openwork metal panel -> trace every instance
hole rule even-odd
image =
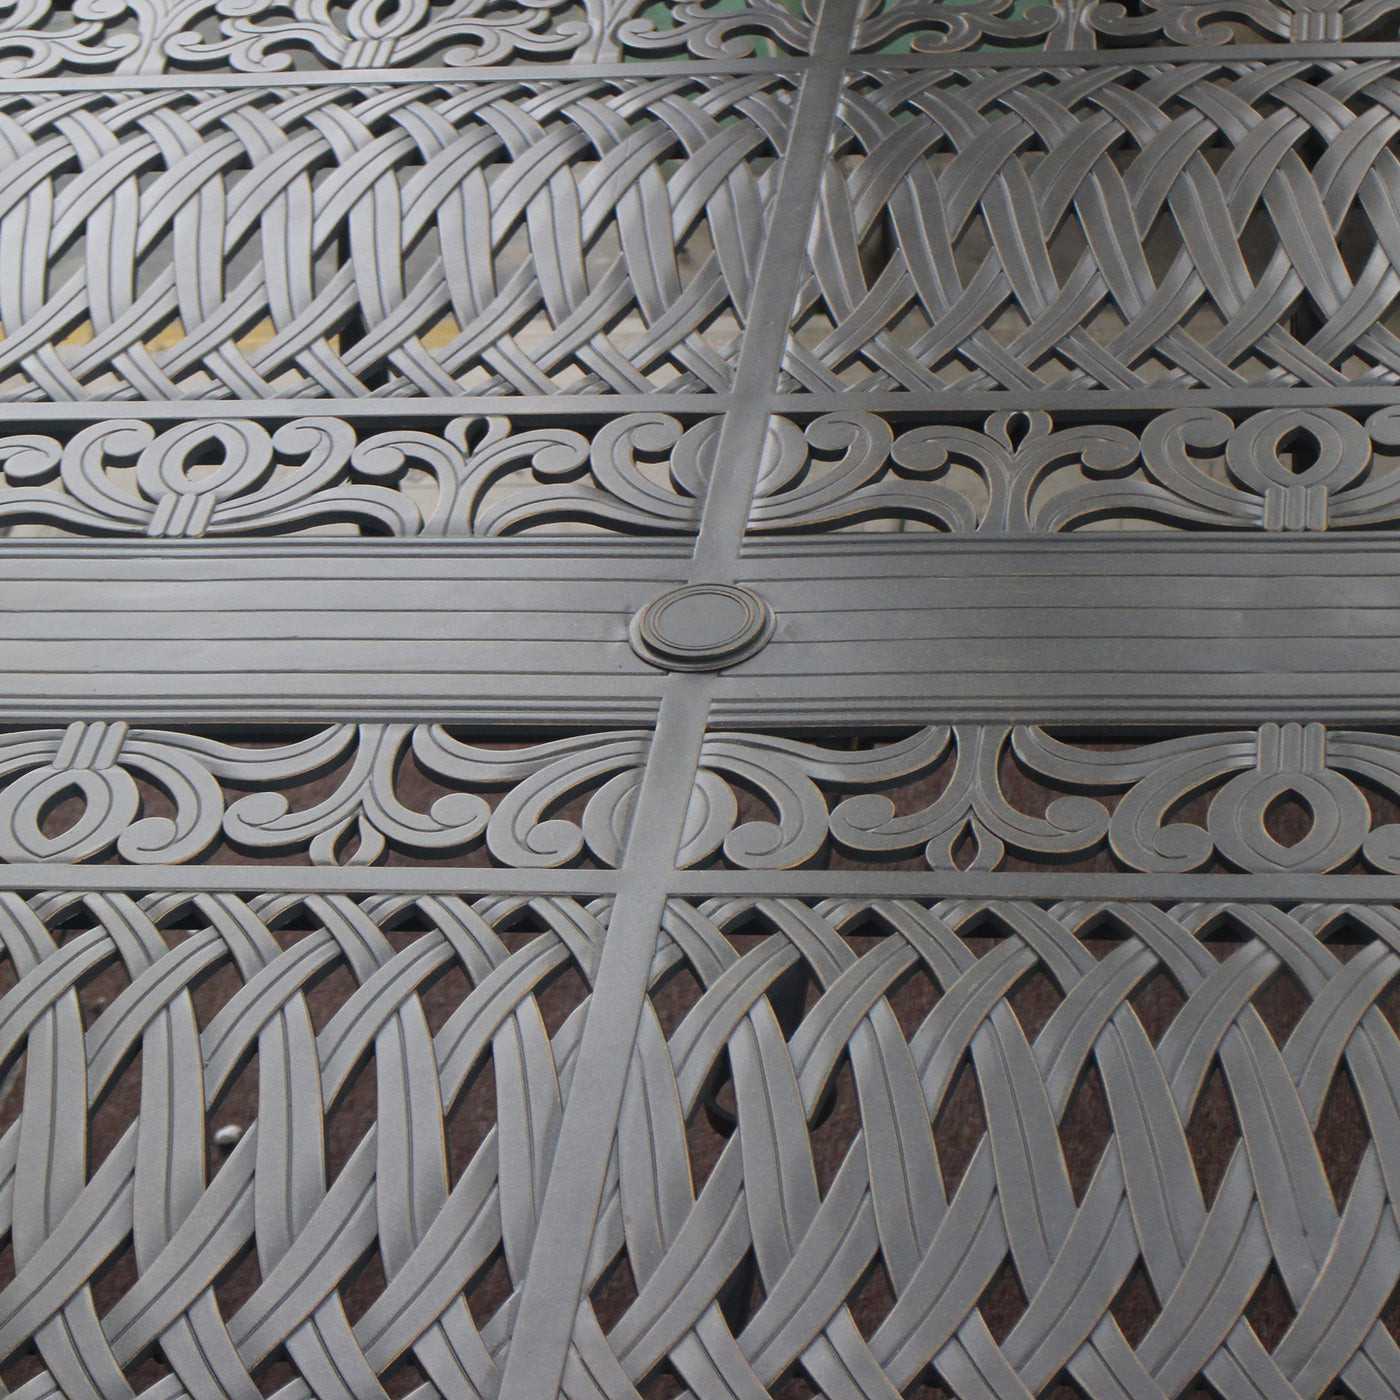
[[[1394,1400],[1400,1393],[1400,15],[1393,1],[679,0],[12,0],[0,24],[0,1387],[24,1400],[1031,1400]]]

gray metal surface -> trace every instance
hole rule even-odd
[[[1391,0],[1311,4],[708,0],[20,1],[0,15],[0,1038],[0,1384],[25,1400],[433,1400],[956,1400],[1400,1397],[1400,1036],[1400,219],[1400,19]]]
[[[0,555],[0,658],[6,673],[0,716],[23,721],[50,705],[75,718],[210,722],[406,718],[555,724],[649,722],[668,687],[665,670],[714,669],[713,714],[723,725],[893,723],[1031,716],[1063,722],[1253,722],[1261,716],[1354,723],[1389,722],[1400,685],[1400,582],[1391,541],[1353,535],[1290,542],[1097,535],[1077,540],[941,539],[862,534],[821,542],[750,543],[735,573],[777,615],[770,641],[760,628],[749,660],[705,660],[629,646],[629,622],[689,575],[690,547],[680,543],[395,544],[372,554],[351,543],[185,545],[156,555],[107,545],[84,549],[13,540]]]

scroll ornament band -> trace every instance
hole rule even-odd
[[[1295,42],[1325,42],[1360,38],[1392,38],[1397,0],[1163,0],[1149,0],[1129,6],[1114,0],[1042,0],[1032,5],[1019,5],[1010,0],[974,0],[965,4],[939,4],[924,0],[866,0],[856,42],[861,49],[880,48],[902,37],[914,52],[954,51],[987,46],[1030,45],[1048,50],[1108,48],[1115,43],[1163,41],[1190,46],[1218,45],[1274,39]]]
[[[1218,863],[1244,871],[1325,872],[1355,865],[1400,874],[1400,823],[1374,817],[1370,799],[1400,803],[1400,736],[1268,723],[1256,730],[1224,731],[1107,748],[1066,742],[1034,726],[932,726],[906,738],[852,751],[759,733],[712,733],[703,744],[679,864],[723,863],[758,871],[811,863],[831,847],[867,861],[921,858],[934,870],[997,869],[1009,856],[1052,864],[1092,857],[1107,848],[1120,869],[1176,874]],[[394,850],[433,859],[484,846],[493,862],[522,869],[619,860],[648,744],[646,731],[617,731],[500,748],[466,744],[436,724],[343,724],[280,745],[234,744],[188,732],[129,728],[122,723],[80,722],[66,728],[11,732],[0,741],[0,860],[75,862],[110,856],[139,865],[199,859],[223,839],[251,852],[304,852],[318,865],[375,863]],[[422,811],[403,798],[403,764],[410,754],[419,771],[447,789]],[[1282,802],[1307,815],[1302,833],[1288,845],[1269,832],[1269,811]],[[45,817],[60,799],[75,797],[81,810],[60,832]],[[297,790],[326,773],[334,776],[329,793],[303,801]],[[1026,786],[1043,789],[1043,811],[1025,810]],[[1180,809],[1203,793],[1204,810],[1184,817]],[[1025,781],[1009,790],[1009,762]]]
[[[438,726],[399,724],[334,725],[297,741],[273,746],[237,745],[189,733],[128,728],[124,723],[78,722],[65,728],[17,732],[0,738],[0,859],[76,863],[112,853],[133,864],[178,863],[204,855],[223,837],[252,852],[306,852],[314,865],[371,864],[392,848],[424,858],[452,856],[484,844],[493,859],[510,867],[545,867],[572,863],[587,850],[598,863],[615,864],[622,838],[621,809],[645,758],[648,736],[640,730],[591,735],[520,747],[486,748],[464,744]],[[453,789],[417,811],[400,798],[402,763],[410,752],[419,769]],[[295,809],[287,794],[326,772],[337,775],[331,793]],[[46,830],[45,814],[58,800],[79,796],[80,814],[60,833]],[[576,821],[555,814],[567,799],[589,793]],[[155,792],[174,810],[170,816],[148,813]],[[223,783],[259,789],[241,796],[225,793]]]
[[[11,0],[0,20],[0,51],[14,76],[95,69],[148,75],[222,63],[239,71],[272,72],[288,69],[294,61],[339,70],[409,66],[477,66],[518,58],[583,63],[681,55],[713,60],[748,57],[755,52],[755,38],[797,55],[810,51],[816,1],[762,0],[722,6],[715,0],[677,0],[661,8],[641,0],[509,0],[504,4],[483,0],[355,0],[336,6],[325,0],[72,0]],[[861,0],[854,51],[877,51],[902,42],[917,53],[1006,45],[1069,51],[1157,39],[1192,46],[1270,40],[1309,42],[1393,37],[1387,30],[1397,0],[1152,0],[1130,9],[1116,0],[1045,0],[1030,6],[995,0],[939,4],[931,0]]]
[[[274,72],[292,68],[294,59],[338,70],[420,65],[453,67],[500,63],[515,57],[600,63],[632,55],[692,54],[701,58],[731,58],[751,55],[755,33],[802,53],[810,46],[811,20],[777,0],[749,0],[740,7],[718,7],[714,0],[689,0],[668,6],[660,24],[647,0],[506,0],[358,0],[332,5],[329,0],[72,0],[11,0],[0,20],[0,52],[7,76],[29,76],[69,68],[143,74],[220,64],[244,72]]]
[[[1241,871],[1310,873],[1338,870],[1359,859],[1370,869],[1400,874],[1400,824],[1374,819],[1367,794],[1400,801],[1400,736],[1325,730],[1321,724],[1266,724],[1256,730],[1223,731],[1110,748],[1066,742],[1035,726],[932,726],[902,740],[852,752],[758,734],[715,734],[704,745],[683,860],[701,862],[715,857],[747,870],[788,868],[814,861],[830,843],[852,857],[880,861],[922,857],[933,870],[997,869],[1008,856],[1052,864],[1092,857],[1107,847],[1120,869],[1179,874],[1218,862]],[[1290,845],[1271,835],[1268,818],[1276,804],[1289,804],[1306,816],[1305,831]],[[1027,811],[1007,788],[1007,760],[1049,799],[1042,813]],[[770,816],[739,822],[736,789],[757,794]],[[1204,815],[1184,817],[1180,808],[1205,793]],[[931,778],[937,795],[919,800],[918,781]],[[884,792],[903,787],[899,805]]]
[[[520,429],[505,415],[454,418],[439,431],[398,428],[362,436],[347,419],[313,415],[270,427],[246,418],[190,420],[163,430],[146,421],[110,421],[83,428],[66,439],[38,433],[0,437],[0,525],[37,524],[71,533],[166,538],[281,534],[340,524],[374,536],[500,536],[572,522],[621,533],[683,533],[694,529],[718,438],[719,418],[688,422],[668,413],[641,412],[617,416],[585,431],[554,425]],[[1110,521],[1176,529],[1291,532],[1394,527],[1400,517],[1400,408],[1386,407],[1361,420],[1337,409],[1279,407],[1239,418],[1207,408],[1166,411],[1135,431],[1115,424],[1058,424],[1041,411],[991,414],[979,428],[944,421],[895,431],[876,413],[844,409],[801,424],[783,416],[771,420],[750,528],[758,533],[839,530],[873,520],[904,519],[954,533],[1064,533]]]
[[[0,438],[0,524],[37,523],[75,533],[166,538],[289,533],[332,524],[349,524],[368,534],[415,536],[501,535],[573,520],[616,531],[670,532],[693,528],[719,420],[705,419],[689,428],[665,413],[634,413],[605,422],[589,437],[561,426],[516,431],[505,416],[455,418],[439,434],[401,428],[358,439],[353,425],[333,417],[303,417],[270,431],[254,419],[190,420],[160,432],[146,422],[104,422],[81,430],[68,441],[36,434]]]
[[[1393,526],[1400,522],[1400,476],[1393,457],[1400,444],[1400,409],[1387,406],[1361,421],[1336,409],[1276,408],[1235,419],[1215,409],[1173,409],[1152,419],[1137,432],[1114,424],[1057,425],[1045,411],[990,414],[980,429],[945,422],[910,428],[896,436],[886,420],[866,411],[841,411],[816,418],[804,428],[784,418],[773,419],[751,527],[762,531],[835,529],[874,519],[909,518],[949,532],[1028,533],[1070,532],[1107,520],[1178,528],[1294,532]]]

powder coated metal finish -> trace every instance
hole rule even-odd
[[[0,1243],[0,1381],[23,1400],[315,1400],[1029,1399],[1400,1397],[1400,1051],[1393,989],[1400,980],[1400,54],[1395,2],[768,0],[19,2],[0,27]],[[1091,1096],[1106,1133],[1087,1166],[1077,1138]],[[1217,1171],[1204,1162],[1201,1122],[1217,1120]]]

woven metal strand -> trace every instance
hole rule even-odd
[[[1400,1052],[1388,996],[1400,970],[1400,920],[1392,906],[1143,905],[743,900],[670,905],[633,1057],[564,1391],[626,1396],[673,1376],[696,1398],[775,1394],[798,1372],[828,1396],[895,1395],[934,1380],[957,1397],[1034,1395],[1064,1373],[1089,1397],[1173,1396],[1202,1379],[1223,1397],[1318,1395],[1336,1381],[1365,1396],[1393,1394],[1400,1354],[1382,1318],[1400,1274],[1400,1235],[1389,1201],[1400,1166]],[[164,1374],[143,1395],[257,1395],[255,1377],[274,1359],[295,1368],[279,1395],[373,1397],[401,1364],[422,1377],[421,1395],[494,1395],[563,1107],[585,1001],[547,1031],[538,1000],[569,969],[590,981],[606,919],[605,903],[438,898],[0,895],[5,949],[19,978],[1,1003],[5,1061],[26,1066],[17,1119],[0,1141],[0,1200],[14,1244],[15,1277],[0,1293],[0,1348],[11,1357],[32,1339],[45,1368],[24,1395],[130,1395],[124,1373],[156,1348]],[[1352,1085],[1368,1134],[1345,1195],[1335,1200],[1314,1134],[1339,1075]],[[1239,1129],[1217,1189],[1202,1193],[1188,1124],[1218,1071]],[[1101,1085],[1112,1129],[1075,1195],[1060,1126],[1090,1069]],[[963,1063],[974,1066],[985,1126],[950,1190],[937,1128]],[[91,1114],[139,1048],[140,1114],[93,1171],[83,1170]],[[326,1119],[364,1064],[377,1089],[377,1119],[330,1172]],[[250,1055],[258,1068],[257,1116],[225,1158],[207,1142],[218,1104]],[[495,1082],[496,1124],[449,1173],[447,1147],[456,1104],[484,1074]],[[1266,1349],[1245,1313],[1270,1269],[1286,1291],[1292,1321]],[[1130,1345],[1114,1316],[1115,1297],[1138,1270],[1157,1301],[1149,1327]],[[1026,1298],[1016,1324],[995,1339],[978,1299],[1009,1268]],[[1301,1014],[1278,1042],[1255,1003],[1280,976],[1299,990]],[[815,1142],[836,1093],[854,1127],[819,1188]],[[1149,1036],[1135,998],[1162,975],[1176,988],[1176,1012]],[[1028,1032],[1014,1008],[1028,977],[1054,987],[1048,1019]],[[330,1019],[312,1024],[309,990],[337,968],[352,979]],[[251,1248],[259,1278],[232,1312],[220,1305],[220,1282]],[[82,988],[116,965],[127,985],[84,1024]],[[469,986],[430,1031],[422,1000],[449,971]],[[105,1259],[131,1258],[135,1276],[116,1301],[91,1282]],[[372,1253],[384,1276],[349,1318],[341,1296]],[[195,989],[223,966],[236,979],[219,1008],[197,1015]],[[693,1126],[707,1116],[722,1132],[715,1150],[700,1152]],[[510,1282],[482,1295],[486,1267],[499,1256]],[[625,1261],[634,1289],[619,1298],[606,1282]],[[872,1315],[867,1297],[878,1274],[889,1290]]]

